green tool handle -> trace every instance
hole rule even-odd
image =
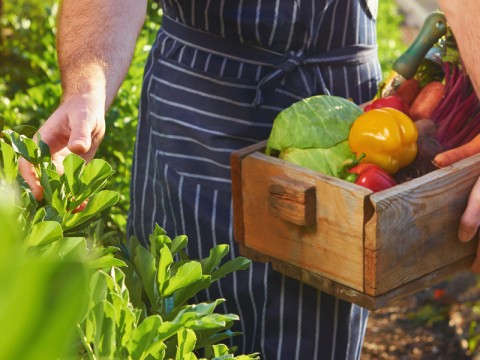
[[[413,42],[409,47],[393,64],[393,70],[395,71],[406,79],[413,78],[420,64],[429,50],[442,36],[446,34],[447,26],[445,16],[440,11],[434,11],[425,20],[423,25],[419,33]]]

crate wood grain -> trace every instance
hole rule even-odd
[[[372,310],[385,306],[401,297],[423,289],[470,265],[474,258],[478,240],[462,243],[457,240],[458,225],[472,186],[480,174],[480,155],[462,161],[450,167],[438,170],[376,194],[362,187],[300,167],[264,153],[266,141],[234,152],[231,157],[234,216],[234,235],[242,254],[256,261],[270,261],[276,270],[343,299],[357,303]]]

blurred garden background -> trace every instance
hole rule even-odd
[[[372,314],[364,350],[364,359],[480,359],[480,307],[478,278],[463,274],[440,287],[443,293],[432,289],[376,314]],[[37,127],[45,121],[58,105],[61,97],[60,78],[56,60],[55,43],[57,0],[19,0],[0,3],[0,112],[9,128],[19,124]],[[148,16],[139,38],[134,58],[127,77],[107,115],[107,133],[96,156],[111,164],[116,173],[107,186],[120,194],[120,201],[104,216],[103,221],[115,236],[111,236],[112,241],[124,237],[129,201],[129,189],[131,158],[136,131],[139,98],[144,63],[161,21],[161,10],[156,2],[150,1]],[[415,23],[409,23],[395,0],[380,0],[377,28],[380,58],[384,76],[390,71],[391,64],[406,48],[418,29]],[[464,285],[457,288],[451,285],[459,281]]]

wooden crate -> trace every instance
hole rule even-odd
[[[241,253],[255,261],[270,261],[276,270],[326,292],[373,310],[383,307],[402,297],[428,287],[471,264],[475,256],[478,240],[462,243],[457,238],[458,225],[470,191],[480,173],[480,154],[462,161],[448,168],[440,169],[387,190],[376,193],[351,183],[304,168],[264,154],[266,141],[234,152],[231,157],[235,239],[239,244]]]

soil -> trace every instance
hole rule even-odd
[[[391,360],[395,359],[408,360],[424,359],[429,360],[480,360],[480,277],[466,271],[454,276],[440,284],[398,301],[391,306],[370,313],[365,340],[362,352],[362,360]],[[469,349],[469,338],[471,346],[476,335],[478,344],[474,348]]]

